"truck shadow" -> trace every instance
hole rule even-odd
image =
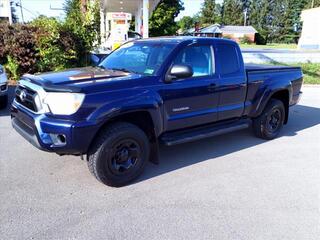
[[[16,86],[8,86],[8,104],[6,108],[5,109],[1,109],[0,112],[0,117],[3,116],[10,116],[10,106],[12,102],[14,97],[15,87]]]
[[[160,146],[160,165],[149,164],[145,170],[144,174],[136,181],[136,183],[174,171],[181,168],[187,167],[191,165],[223,156],[267,142],[267,141],[257,138],[252,133],[251,129],[241,131],[206,139],[191,143],[188,143],[171,147]],[[300,105],[297,105],[290,109],[290,114],[289,123],[285,125],[280,136],[279,137],[293,136],[298,135],[300,131],[314,126],[320,124],[320,109],[312,107]]]

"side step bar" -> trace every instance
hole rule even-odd
[[[237,120],[239,121],[228,122],[230,123],[218,124],[213,124],[186,130],[167,133],[164,134],[161,138],[161,142],[168,146],[171,146],[188,142],[190,142],[219,135],[220,135],[236,131],[248,128],[250,126],[251,122],[250,120]]]

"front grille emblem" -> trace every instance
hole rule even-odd
[[[20,98],[22,102],[26,102],[25,101],[27,97],[27,93],[26,90],[21,90],[20,95],[19,93],[19,98]]]

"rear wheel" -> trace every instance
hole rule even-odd
[[[265,139],[269,140],[273,139],[278,136],[283,126],[285,118],[285,110],[283,102],[277,99],[271,99],[262,113],[259,117],[254,119],[253,122],[253,129],[256,136]]]
[[[8,96],[6,95],[4,96],[0,96],[0,109],[3,109],[7,107],[8,100]]]
[[[122,122],[112,124],[102,131],[90,149],[88,155],[88,166],[90,171],[98,180],[107,185],[117,187],[125,185],[137,178],[143,171],[149,156],[149,142],[147,137],[143,131],[133,124]]]

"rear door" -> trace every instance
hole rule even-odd
[[[246,78],[245,73],[244,66],[241,53],[239,48],[234,43],[222,42],[217,43],[215,49],[217,57],[217,66],[219,74],[219,78],[216,90],[219,92],[218,115],[218,121],[223,120],[242,117],[244,111],[247,88]]]
[[[218,78],[215,72],[215,64],[213,47],[209,44],[203,45],[195,44],[184,48],[181,50],[174,60],[172,64],[189,64],[193,69],[194,75],[190,78],[176,80],[166,85],[164,90],[160,92],[161,96],[164,101],[165,115],[165,119],[164,124],[167,131],[195,126],[212,122],[217,121],[218,95],[214,93],[215,89],[214,85]]]

